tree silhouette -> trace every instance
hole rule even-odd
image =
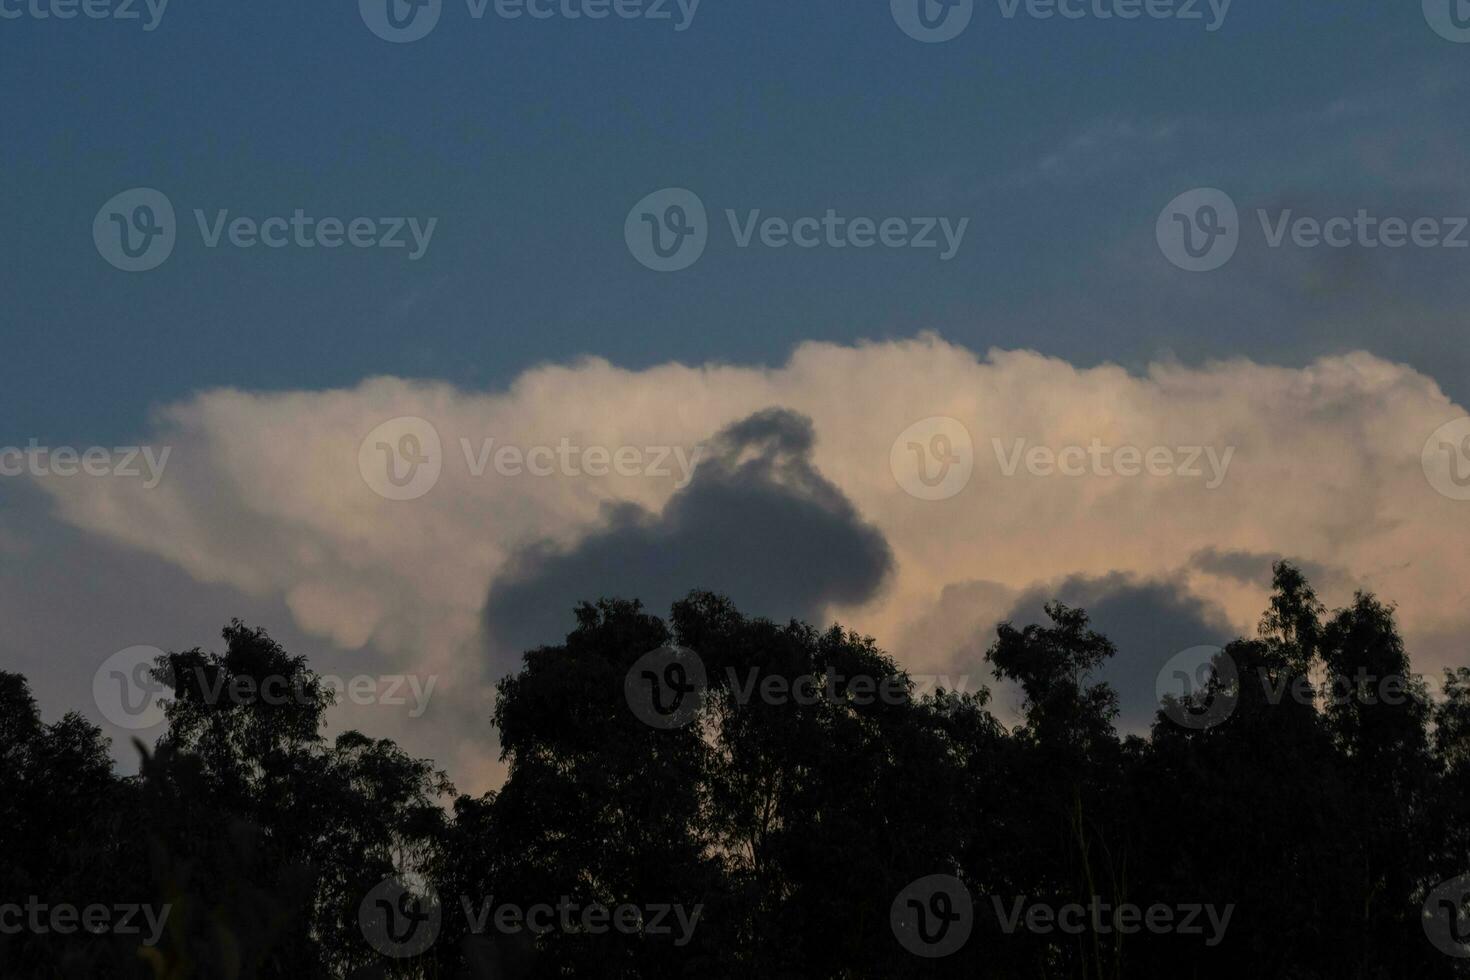
[[[868,636],[745,617],[724,597],[694,591],[661,620],[630,599],[582,604],[566,642],[529,651],[487,704],[509,774],[500,790],[459,798],[434,764],[357,731],[322,737],[331,695],[302,658],[291,656],[264,631],[232,622],[221,654],[195,649],[161,657],[154,675],[167,685],[166,729],[132,778],[115,776],[102,732],[75,713],[46,725],[22,676],[0,672],[0,904],[166,903],[171,911],[157,944],[115,933],[0,930],[0,975],[21,977],[232,978],[318,977],[879,978],[926,977],[1460,977],[1467,967],[1429,928],[1465,899],[1441,885],[1470,872],[1470,667],[1448,672],[1438,701],[1413,679],[1391,606],[1366,593],[1329,614],[1296,567],[1279,563],[1258,635],[1226,644],[1204,685],[1164,702],[1145,736],[1117,732],[1118,694],[1097,678],[1116,650],[1079,609],[1049,603],[1046,624],[1000,624],[985,657],[996,678],[1020,686],[1022,720],[1010,731],[990,713],[989,692],[921,691]],[[1031,928],[1021,912],[1077,904],[1183,907],[1206,903],[1231,910],[1227,926],[1209,937],[1177,931]],[[440,899],[436,941],[400,960],[375,947],[358,917],[367,898],[393,875]],[[553,909],[535,930],[493,918],[496,907]],[[628,910],[619,928],[588,928],[585,909]],[[963,891],[924,903],[910,890],[926,880]],[[686,927],[659,928],[657,908],[681,909]],[[942,941],[954,927],[956,941],[932,958],[912,943]],[[1463,921],[1442,919],[1452,941],[1467,939]],[[926,926],[905,933],[901,917],[922,912]]]

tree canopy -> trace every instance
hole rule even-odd
[[[993,715],[989,691],[925,690],[871,639],[840,628],[745,617],[724,597],[693,591],[662,620],[631,599],[582,604],[565,643],[532,650],[486,702],[509,776],[496,792],[460,796],[436,765],[356,730],[323,737],[332,695],[303,658],[291,656],[263,630],[235,621],[223,630],[223,652],[171,652],[153,666],[167,690],[165,733],[142,753],[138,775],[116,775],[102,731],[76,713],[46,724],[22,676],[0,672],[0,909],[101,903],[169,910],[152,941],[115,931],[0,929],[0,976],[89,978],[566,977],[630,978],[1203,977],[1466,977],[1470,945],[1456,879],[1470,872],[1470,668],[1448,672],[1436,698],[1415,679],[1390,606],[1368,593],[1329,613],[1296,567],[1280,563],[1258,633],[1218,650],[1204,683],[1165,699],[1148,733],[1118,732],[1118,696],[1098,675],[1118,652],[1081,609],[1050,603],[1045,624],[999,624],[985,660],[994,679],[1019,686],[1022,717],[1010,728]],[[1097,907],[1228,910],[1211,931],[1097,928]],[[1022,910],[1087,908],[1091,929],[1039,928]],[[291,698],[219,697],[220,690],[263,691],[271,680],[293,692]]]

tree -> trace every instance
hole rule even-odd
[[[994,977],[1369,978],[1465,976],[1461,963],[1428,943],[1421,923],[1430,890],[1470,868],[1470,668],[1449,672],[1438,704],[1416,682],[1390,606],[1365,593],[1329,615],[1297,568],[1280,562],[1258,635],[1226,644],[1206,685],[1161,708],[1148,735],[1119,737],[1116,694],[1095,675],[1117,651],[1080,610],[1050,603],[1045,624],[1000,625],[986,655],[996,677],[1020,684],[1024,720],[1010,732],[989,713],[989,691],[925,693],[871,639],[840,628],[744,617],[727,598],[695,591],[660,620],[629,599],[583,604],[566,642],[526,652],[521,669],[498,684],[492,713],[510,775],[497,792],[455,799],[445,774],[390,742],[350,730],[329,741],[321,734],[331,696],[312,669],[260,630],[232,622],[221,654],[195,649],[163,656],[155,670],[169,684],[168,727],[133,778],[116,777],[101,732],[77,714],[46,725],[22,677],[0,674],[0,902],[151,902],[171,910],[157,946],[124,937],[0,933],[4,976],[158,978],[710,977],[833,978]],[[1097,903],[1228,908],[1229,926],[1209,942],[1190,934],[1085,930],[1076,935],[1002,923],[1012,908]],[[375,951],[357,918],[364,901],[388,875],[409,876],[443,900],[442,934],[426,952],[400,962]],[[892,919],[915,884],[941,877],[973,897],[968,938],[937,960],[914,956]],[[556,917],[535,931],[501,925],[495,909],[543,905]],[[617,929],[587,930],[560,912],[641,910]],[[649,914],[659,905],[683,910],[685,928],[660,931]],[[952,904],[927,908],[952,924]]]

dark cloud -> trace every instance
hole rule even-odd
[[[522,650],[561,639],[572,626],[572,610],[579,601],[612,596],[641,599],[650,610],[660,614],[691,589],[707,589],[729,595],[746,614],[815,619],[829,603],[856,604],[873,597],[894,563],[883,534],[862,519],[846,496],[815,469],[810,459],[815,438],[811,420],[788,410],[768,409],[729,426],[713,437],[689,487],[674,496],[659,515],[627,503],[607,507],[601,527],[568,551],[542,543],[515,556],[506,575],[491,586],[484,614],[497,672],[513,666]]]
[[[1286,557],[1279,554],[1253,552],[1241,550],[1221,550],[1211,547],[1199,551],[1190,556],[1189,567],[1205,573],[1268,589],[1271,585],[1274,563]],[[1320,592],[1324,587],[1337,587],[1345,582],[1341,572],[1320,563],[1297,558],[1288,558]]]
[[[1033,623],[1049,624],[1043,605],[1053,598],[1088,611],[1092,628],[1110,638],[1118,652],[1094,679],[1108,682],[1119,695],[1120,715],[1116,722],[1121,732],[1144,733],[1153,720],[1156,704],[1156,678],[1161,667],[1177,652],[1199,645],[1222,646],[1235,635],[1222,611],[1206,600],[1189,594],[1182,585],[1160,580],[1141,580],[1117,572],[1101,577],[1074,576],[1054,585],[1032,587],[1019,597],[1006,617],[1017,629]],[[1004,704],[1016,703],[1017,692],[1004,690],[997,685],[997,700]]]

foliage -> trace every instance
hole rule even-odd
[[[1116,650],[1079,609],[1051,603],[1046,624],[1000,625],[986,658],[996,678],[1020,686],[1024,719],[1009,731],[989,711],[989,693],[919,692],[914,681],[867,636],[745,617],[721,596],[693,592],[662,621],[631,600],[582,605],[566,643],[527,652],[521,671],[499,683],[492,711],[509,777],[495,793],[456,799],[444,774],[390,742],[347,731],[328,743],[320,734],[331,699],[305,661],[239,621],[224,630],[225,652],[184,651],[161,659],[156,676],[169,682],[168,729],[132,778],[114,776],[102,732],[75,714],[44,725],[22,677],[0,672],[0,900],[169,902],[173,913],[156,948],[115,936],[0,935],[0,961],[7,976],[210,978],[334,977],[881,978],[965,976],[1115,978],[1128,976],[1346,978],[1465,976],[1462,966],[1426,941],[1420,915],[1429,888],[1470,870],[1470,668],[1449,673],[1438,703],[1416,684],[1387,699],[1378,680],[1410,676],[1391,606],[1366,593],[1329,615],[1297,568],[1281,563],[1259,634],[1227,645],[1210,686],[1168,706],[1192,710],[1223,696],[1235,707],[1218,725],[1182,727],[1162,709],[1146,738],[1116,732],[1117,695],[1096,676]],[[1231,925],[1216,946],[1188,934],[1002,932],[991,906],[1016,896],[1040,903],[1233,904]],[[461,900],[503,903],[698,908],[697,926],[687,935],[650,930],[474,932]],[[974,934],[953,956],[921,960],[901,947],[890,928],[890,907],[908,883],[934,873],[957,876],[976,899]],[[382,957],[364,941],[357,914],[366,893],[392,873],[413,875],[442,898],[442,933],[425,954],[402,962]],[[707,682],[690,724],[658,729],[630,712],[624,682],[642,655],[670,644],[698,652]],[[217,698],[220,684],[288,677],[299,695],[283,703]],[[752,697],[802,678],[818,679],[821,697]]]

